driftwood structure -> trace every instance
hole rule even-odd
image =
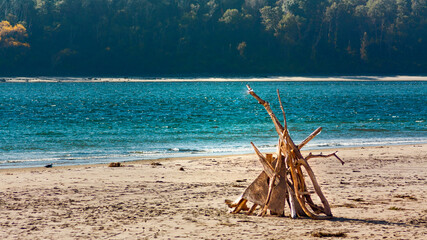
[[[309,217],[313,219],[327,219],[332,218],[331,210],[328,202],[324,195],[308,162],[309,159],[318,158],[335,157],[343,164],[345,163],[334,153],[326,155],[321,154],[317,155],[310,154],[305,157],[300,153],[301,148],[322,131],[321,126],[317,129],[298,145],[295,144],[290,137],[287,125],[286,116],[280,97],[279,91],[277,91],[278,97],[284,120],[284,125],[282,125],[270,107],[269,103],[262,99],[247,85],[250,94],[266,109],[272,120],[279,137],[278,144],[278,149],[275,157],[271,154],[263,155],[253,143],[251,143],[262,165],[264,170],[244,192],[240,197],[233,202],[226,199],[226,204],[231,208],[233,213],[238,213],[246,210],[248,215],[252,215],[259,205],[259,210],[258,216],[264,216],[269,210],[271,214],[284,215],[285,206],[287,201],[290,209],[290,215],[292,218],[303,217]],[[317,195],[318,199],[316,203],[311,195]],[[250,208],[246,207],[248,202],[254,203]]]

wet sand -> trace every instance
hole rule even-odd
[[[310,160],[310,164],[331,206],[334,216],[333,220],[289,219],[289,208],[285,210],[285,217],[269,216],[261,217],[242,214],[231,214],[224,203],[225,199],[235,200],[263,169],[254,154],[234,156],[206,157],[124,163],[125,167],[112,168],[105,165],[94,165],[63,167],[0,170],[0,239],[214,239],[317,239],[324,234],[330,234],[342,239],[424,239],[427,234],[427,144],[339,149],[338,155],[346,162],[343,166],[334,158]],[[322,152],[327,153],[335,151],[329,149]]]

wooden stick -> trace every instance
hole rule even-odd
[[[343,166],[345,162],[338,157],[336,153],[339,151],[336,151],[336,152],[326,155],[321,154],[317,155],[314,155],[310,152],[308,156],[304,159],[307,161],[312,158],[326,158],[334,156],[335,157],[340,161]]]
[[[259,215],[260,216],[264,216],[266,213],[269,206],[269,205],[271,198],[272,192],[276,178],[277,175],[275,173],[271,179],[270,177],[269,187],[267,196],[264,207],[263,208]]]
[[[291,181],[287,180],[288,190],[290,198],[288,199],[292,200],[292,202],[288,202],[291,208],[291,203],[293,206],[292,208],[295,212],[295,218],[298,216],[307,216],[307,215],[303,210],[298,201],[294,191],[294,186]],[[291,213],[291,218],[292,216],[292,211]]]
[[[313,132],[305,139],[298,145],[298,149],[302,149],[302,147],[303,147],[311,140],[321,132],[322,128],[323,127],[320,127],[318,128]]]
[[[232,202],[232,201],[227,199],[225,200],[225,204],[227,204],[229,208],[232,208],[237,207],[237,206],[240,202],[243,197],[243,194],[241,194],[236,200]]]
[[[255,151],[259,158],[259,160],[261,163],[264,169],[264,171],[268,176],[270,179],[272,178],[274,174],[274,170],[272,166],[271,165],[257,148],[251,141],[251,144],[253,147]]]
[[[248,209],[246,205],[247,201],[246,199],[241,199],[238,205],[232,213],[235,213],[236,214],[240,212],[241,210]]]
[[[263,105],[266,110],[270,116],[275,126],[276,130],[279,135],[283,132],[284,128],[280,123],[279,121],[273,112],[268,102],[265,101],[258,96],[248,84],[247,86],[249,94],[253,96],[261,105]]]
[[[267,112],[270,116],[275,126],[277,132],[279,136],[282,136],[285,129],[280,123],[279,121],[273,112],[268,102],[265,101],[258,96],[248,84],[247,86],[249,94],[253,96],[256,100],[257,99],[260,104],[263,105]],[[287,132],[286,131],[285,137],[286,138],[284,138],[288,145],[290,145],[290,149],[298,150],[298,148],[294,143]],[[296,154],[298,158],[303,158],[300,152],[296,150],[295,154]],[[286,152],[288,151],[283,151]]]
[[[312,209],[316,214],[325,213],[325,209],[321,206],[316,205],[312,200],[310,195],[306,195],[304,196],[305,198],[307,203]]]
[[[295,154],[293,150],[291,149],[293,145],[292,146],[292,142],[283,142],[284,143],[281,147],[282,151],[286,151],[286,160],[285,162],[289,170],[291,176],[291,180],[290,182],[287,178],[286,181],[289,195],[289,199],[288,202],[291,212],[291,218],[296,218],[299,216],[308,216],[299,202],[295,192],[294,190],[295,188],[295,184],[291,183],[294,181],[292,177],[293,176],[292,172],[293,170],[294,169],[289,166],[294,166],[293,159],[295,158]],[[292,141],[289,136],[290,135],[286,134],[285,138],[289,138]]]
[[[331,209],[327,200],[323,194],[319,185],[313,172],[311,168],[306,161],[303,165],[311,180],[314,188],[321,201],[323,206],[324,206],[324,212],[328,217],[332,217]]]
[[[274,172],[274,174],[272,178],[270,178],[269,187],[267,196],[264,207],[263,208],[260,214],[262,216],[264,216],[266,212],[269,207],[270,202],[275,180],[281,170],[282,162],[282,154],[280,146],[278,149],[278,156],[275,167]],[[283,138],[283,137],[279,139],[279,146],[281,145]]]
[[[282,167],[283,159],[282,160],[283,155],[282,154],[281,147],[280,147],[283,143],[283,138],[285,137],[283,137],[284,132],[281,137],[279,139],[278,152],[276,164],[275,169],[275,173],[277,173],[277,174],[281,171]]]
[[[303,158],[303,157],[299,149],[295,144],[288,133],[288,134],[285,135],[285,141],[287,145],[286,144],[287,151],[288,151],[292,154],[297,158]]]
[[[285,128],[284,133],[283,131],[282,136],[280,136],[278,143],[278,156],[277,160],[280,165],[276,165],[276,170],[278,171],[282,171],[283,177],[284,175],[284,180],[286,185],[285,190],[285,199],[288,203],[289,204],[289,197],[290,199],[289,190],[289,185],[287,179],[287,169],[286,165],[288,157],[288,155],[285,151],[284,154],[286,155],[284,159],[283,158],[282,145],[286,144],[284,142],[285,134],[287,134],[287,129]],[[291,209],[291,215],[293,209],[296,215],[296,213],[295,206],[288,205]],[[286,119],[285,121],[285,125],[286,127]],[[283,215],[285,212],[286,211],[283,211]],[[283,168],[282,166],[283,163]]]
[[[295,197],[296,195],[297,200],[300,204],[301,207],[306,214],[311,218],[315,218],[315,214],[314,216],[305,206],[305,203],[301,198],[299,195],[299,191],[298,188],[299,186],[297,173],[293,163],[292,164],[292,159],[289,165],[290,170],[294,187]]]
[[[287,183],[288,197],[288,204],[290,208],[291,219],[292,218],[294,219],[298,217],[297,215],[296,208],[295,199],[293,195],[293,192],[289,185]]]
[[[308,174],[309,175],[314,187],[317,194],[321,200],[324,207],[326,216],[321,216],[313,213],[308,210],[306,206],[306,203],[303,197],[300,193],[299,188],[299,178],[297,170],[293,164],[292,163],[289,165],[291,174],[293,180],[295,195],[302,209],[308,217],[319,220],[320,219],[330,219],[332,216],[329,205],[320,188],[309,165],[306,162],[302,165],[305,167]]]
[[[257,204],[253,204],[249,211],[248,210],[247,215],[252,215],[258,205]]]
[[[316,192],[309,191],[311,192],[307,191],[303,191],[299,193],[302,195],[310,195]]]
[[[277,88],[277,93],[279,102],[280,104],[280,108],[281,108],[284,120],[284,128],[287,132],[287,121],[286,116],[282,103],[279,91]]]
[[[302,196],[303,194],[301,193],[306,192],[307,188],[306,187],[305,180],[301,167],[301,165],[298,165],[294,168],[296,169],[298,174],[299,186],[300,186],[299,189],[300,191],[299,192]]]
[[[266,154],[266,157],[267,163],[268,161],[271,165],[273,161],[273,155],[271,154]]]

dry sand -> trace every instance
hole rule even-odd
[[[290,219],[288,207],[285,217],[270,216],[262,217],[230,214],[223,200],[236,198],[263,169],[254,154],[241,156],[205,157],[157,161],[157,165],[150,161],[126,163],[126,167],[111,168],[104,165],[44,168],[0,170],[0,239],[211,239],[317,239],[316,234],[325,233],[341,235],[341,239],[427,239],[427,144],[419,145],[373,147],[346,149],[339,149],[339,156],[347,163],[343,166],[334,158],[309,160],[335,215],[333,220]]]

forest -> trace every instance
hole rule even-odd
[[[36,76],[40,75],[63,76],[209,76],[325,75],[344,74],[380,74],[384,75],[405,74],[421,75],[427,73],[427,0],[130,0],[0,0],[0,76]]]

